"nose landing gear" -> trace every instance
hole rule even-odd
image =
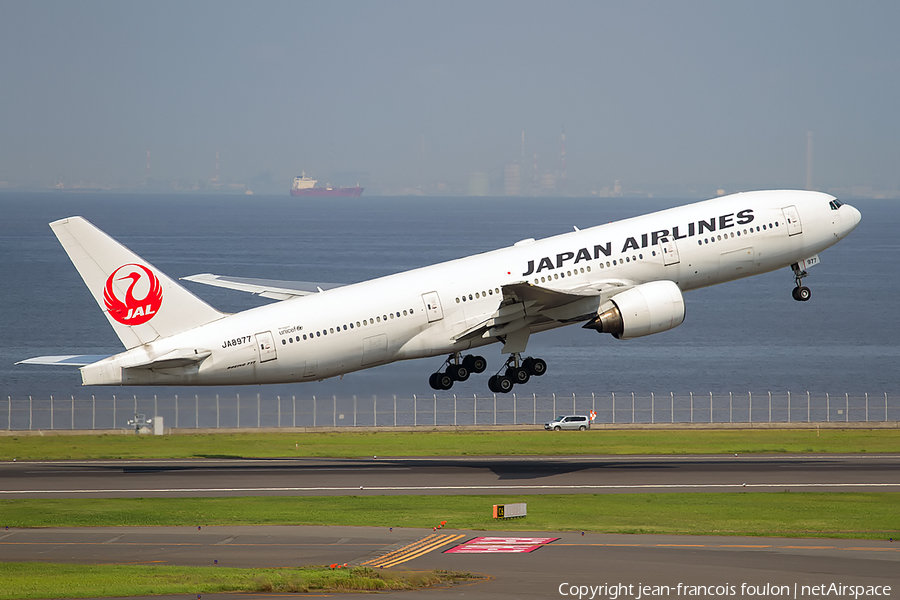
[[[811,296],[811,290],[807,287],[802,285],[802,278],[808,276],[808,272],[801,269],[797,263],[795,263],[791,266],[794,273],[795,281],[795,287],[792,291],[792,296],[794,300],[801,301],[808,301]]]
[[[792,296],[794,300],[801,301],[808,301],[811,296],[811,291],[808,287],[799,285],[792,290]]]
[[[433,373],[429,378],[429,385],[436,390],[449,390],[455,381],[466,381],[469,377],[471,373],[480,373],[487,369],[487,362],[483,357],[470,355],[461,358],[459,353],[454,353],[445,361],[446,369],[442,372]]]

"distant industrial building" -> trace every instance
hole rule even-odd
[[[555,192],[557,188],[557,178],[555,174],[550,172],[546,172],[540,177],[538,189],[540,193],[545,194]]]
[[[510,163],[505,165],[504,176],[504,194],[507,196],[522,196],[522,189],[521,166],[516,163]]]

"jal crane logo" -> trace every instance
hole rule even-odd
[[[113,319],[122,324],[132,326],[144,324],[157,314],[162,302],[162,290],[160,281],[149,268],[138,264],[126,264],[115,270],[107,280],[104,293],[104,299],[105,305]],[[123,299],[117,292],[115,282],[121,282],[131,280]],[[140,294],[146,290],[145,294],[139,299],[135,297],[136,293]]]

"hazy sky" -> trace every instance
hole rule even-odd
[[[565,128],[569,179],[574,184],[610,185],[615,178],[630,187],[707,183],[753,187],[805,187],[807,130],[815,132],[814,183],[819,188],[868,184],[883,188],[900,188],[900,1],[603,2],[469,1],[178,2],[0,1],[0,180],[53,182],[58,177],[135,185],[143,181],[149,146],[156,178],[197,180],[211,178],[218,149],[223,179],[252,177],[264,170],[287,181],[302,169],[314,175],[331,171],[367,171],[379,183],[466,182],[470,171],[492,171],[519,157],[521,131],[525,129],[528,170],[535,151],[542,171],[556,168],[560,132]]]

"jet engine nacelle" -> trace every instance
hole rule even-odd
[[[618,339],[629,339],[648,335],[672,329],[683,322],[685,314],[684,302],[681,291],[673,281],[656,281],[638,285],[616,295],[600,306],[595,317],[583,326],[601,333],[609,333]]]

